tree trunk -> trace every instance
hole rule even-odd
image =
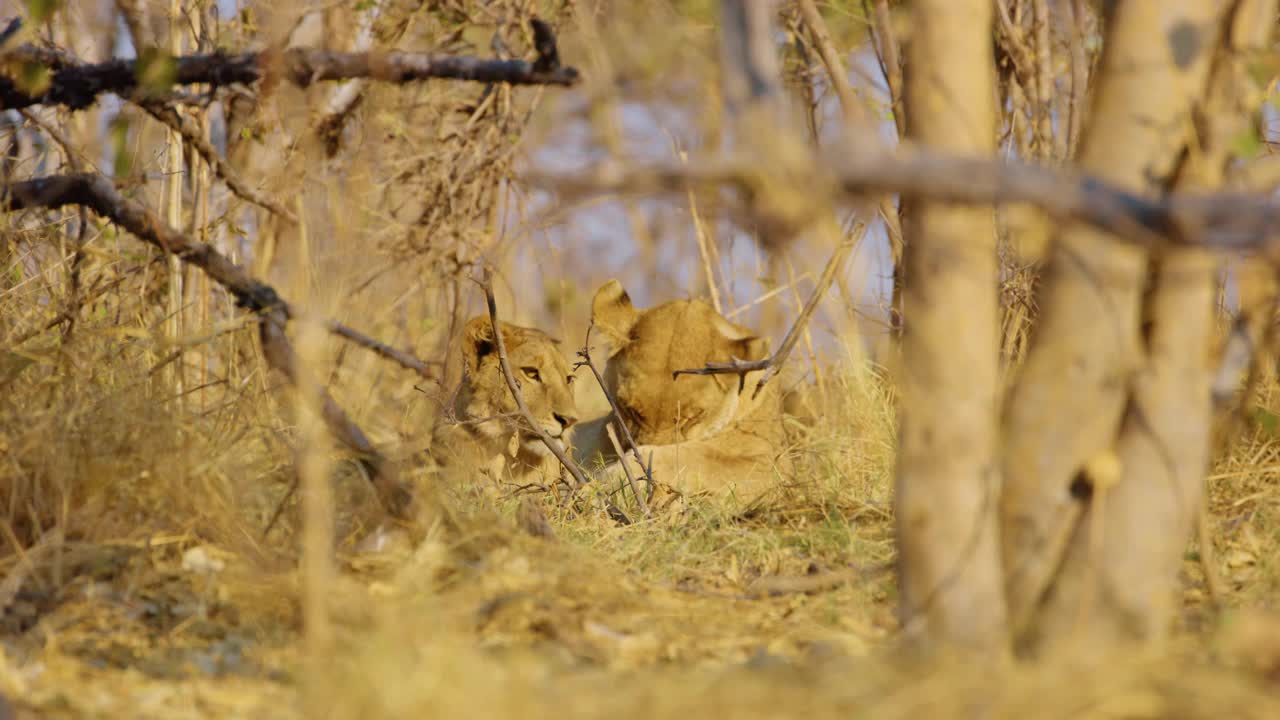
[[[1176,603],[1177,570],[1198,513],[1210,448],[1212,348],[1217,260],[1212,254],[1192,249],[1174,249],[1154,262],[1145,311],[1147,358],[1134,379],[1130,399],[1116,446],[1122,475],[1115,489],[1098,493],[1064,562],[1062,580],[1045,609],[1041,628],[1046,637],[1063,637],[1081,607],[1094,610],[1084,632],[1075,637],[1091,646],[1117,638],[1159,642],[1166,636]],[[1178,191],[1205,191],[1221,186],[1235,139],[1248,130],[1260,94],[1250,88],[1245,53],[1262,49],[1276,11],[1276,0],[1242,0],[1234,4],[1225,36],[1226,46],[1215,58],[1207,94],[1196,118],[1196,135],[1174,186]],[[1217,18],[1205,30],[1214,33],[1201,44],[1210,50],[1219,46]],[[1096,547],[1104,560],[1092,568],[1087,548]]]
[[[989,208],[963,208],[928,202],[913,203],[905,247],[903,362],[896,503],[902,618],[907,635],[927,641],[929,650],[948,646],[965,650],[1002,652],[1008,642],[997,537],[998,468],[995,457],[997,414],[997,267],[993,211]],[[926,146],[990,155],[996,150],[991,0],[918,0],[913,5],[913,32],[906,69],[905,99],[908,136]]]
[[[1002,501],[1002,537],[1009,608],[1019,642],[1033,654],[1072,638],[1103,641],[1123,634],[1148,636],[1168,617],[1171,606],[1163,596],[1176,578],[1175,566],[1199,493],[1184,490],[1199,483],[1207,445],[1208,387],[1203,354],[1212,311],[1212,262],[1190,252],[1164,258],[1149,296],[1149,328],[1144,328],[1142,311],[1149,269],[1147,253],[1094,230],[1071,226],[1062,233],[1052,251],[1041,288],[1041,316],[1023,369],[1006,407],[1003,467],[1007,484]],[[1081,170],[1133,190],[1154,195],[1174,187],[1191,128],[1193,103],[1200,98],[1219,36],[1220,4],[1193,0],[1132,0],[1110,5],[1099,83],[1081,148]]]

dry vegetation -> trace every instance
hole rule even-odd
[[[799,429],[796,476],[743,515],[707,499],[682,499],[643,520],[624,495],[617,501],[635,522],[623,526],[591,507],[477,490],[469,479],[435,477],[418,461],[460,372],[451,342],[484,295],[471,279],[478,264],[493,267],[504,320],[547,328],[571,355],[586,333],[591,292],[611,276],[647,303],[709,291],[708,275],[727,315],[779,338],[813,286],[829,248],[805,236],[762,253],[720,196],[695,194],[566,205],[518,181],[522,167],[572,168],[609,153],[680,161],[684,152],[713,151],[727,133],[718,88],[717,3],[690,1],[66,2],[21,41],[54,43],[89,62],[132,52],[130,36],[183,52],[264,48],[280,40],[342,50],[361,46],[532,59],[530,20],[536,13],[559,32],[561,60],[582,70],[574,89],[444,81],[364,84],[341,122],[331,112],[345,86],[320,83],[301,89],[279,80],[229,89],[214,104],[190,97],[182,112],[227,157],[230,173],[300,219],[295,225],[231,192],[188,143],[183,147],[145,108],[107,95],[85,110],[37,106],[0,115],[4,181],[96,168],[190,235],[250,267],[298,307],[303,320],[290,325],[304,367],[439,508],[420,545],[365,554],[356,547],[383,518],[375,495],[352,457],[314,430],[310,409],[263,357],[255,321],[195,268],[182,269],[107,220],[76,208],[0,215],[0,717],[1280,717],[1280,380],[1260,369],[1242,408],[1225,411],[1208,481],[1213,592],[1190,538],[1182,568],[1183,604],[1170,642],[1094,666],[961,664],[922,672],[896,653],[893,493],[896,401],[886,308],[895,300],[874,273],[881,220],[840,216],[843,234],[864,239],[792,356],[789,380],[814,387],[801,413],[819,420]],[[1034,313],[1034,266],[1014,248],[1045,232],[1036,217],[1001,213],[1003,375],[1018,365]],[[835,46],[848,52],[853,85],[888,119],[888,99],[868,36],[877,5],[890,6],[894,33],[910,32],[898,3],[818,3]],[[785,7],[787,90],[817,139],[836,136],[841,111],[799,13]],[[424,359],[430,379],[326,333],[308,332],[306,318],[332,318]],[[302,487],[332,490],[334,567],[304,553],[306,518],[326,518],[324,503],[303,508]],[[1058,158],[1066,153],[1016,111],[1001,123],[1023,157]],[[534,537],[522,528],[523,498],[542,507],[556,538]],[[584,376],[578,387],[584,417],[605,404]],[[1056,51],[1054,73],[1070,75],[1071,52]],[[1218,315],[1224,336],[1234,317],[1223,302]],[[21,9],[0,3],[0,21]]]

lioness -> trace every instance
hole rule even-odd
[[[453,421],[440,425],[433,434],[431,454],[442,466],[497,470],[514,479],[522,479],[534,473],[553,474],[557,471],[556,458],[538,436],[519,416],[516,402],[502,374],[491,322],[487,316],[477,316],[466,323],[462,339],[463,377],[453,403]],[[569,364],[557,346],[558,342],[540,330],[504,323],[500,327],[510,368],[518,381],[525,404],[544,431],[558,442],[565,443],[569,429],[577,422],[577,411],[571,384],[575,378]]]
[[[673,376],[674,370],[700,368],[708,362],[762,359],[768,355],[768,341],[725,319],[704,301],[681,299],[638,311],[618,281],[610,280],[594,294],[591,323],[609,339],[611,350],[603,375],[606,389],[617,402],[622,421],[626,423],[647,461],[652,452],[654,479],[681,492],[727,492],[750,501],[775,484],[779,470],[786,470],[781,394],[771,383],[757,397],[752,397],[759,373],[749,373],[742,383],[737,375]],[[578,456],[590,470],[605,464],[605,475],[611,481],[621,476],[620,462],[604,427],[614,419],[608,416],[586,423],[577,431]]]

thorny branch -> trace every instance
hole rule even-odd
[[[577,68],[560,65],[554,35],[547,24],[536,18],[532,20],[538,55],[534,62],[424,53],[379,51],[341,52],[315,48],[294,48],[234,54],[197,54],[173,58],[173,85],[206,84],[217,86],[254,83],[276,73],[300,88],[315,82],[364,78],[386,82],[405,83],[429,79],[442,79],[522,85],[575,85],[581,78]],[[47,86],[38,92],[27,92],[6,76],[0,75],[0,110],[21,108],[36,104],[63,105],[75,110],[90,106],[101,93],[131,94],[138,90],[139,59],[116,59],[94,64],[81,64],[63,50],[38,47],[27,44],[0,53],[2,59],[48,67],[53,71]]]

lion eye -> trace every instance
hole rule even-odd
[[[521,371],[526,378],[534,382],[540,382],[540,375],[538,370],[533,367],[522,367]]]

